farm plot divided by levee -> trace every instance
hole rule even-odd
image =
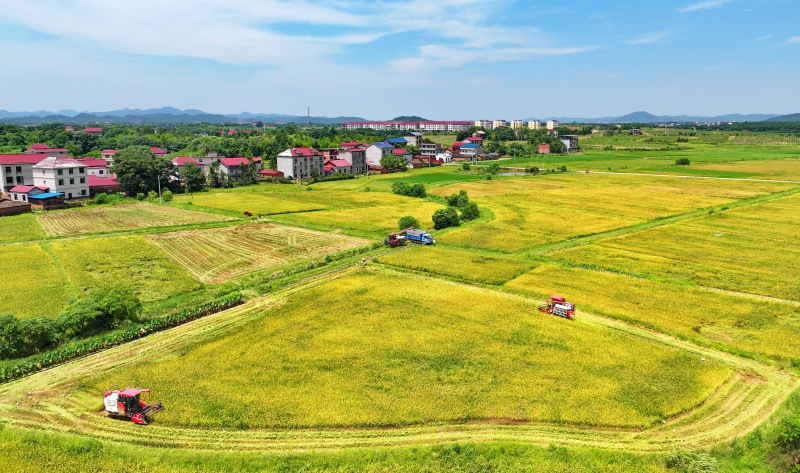
[[[368,240],[338,234],[326,233],[272,224],[249,224],[240,226],[209,230],[198,230],[150,235],[149,240],[194,276],[205,283],[217,283],[254,271],[273,269],[298,259],[307,259],[368,244]]]

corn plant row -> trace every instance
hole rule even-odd
[[[245,299],[241,293],[236,293],[220,299],[203,304],[175,313],[120,330],[98,336],[23,359],[19,361],[0,367],[0,383],[11,381],[48,367],[115,346],[207,316],[243,304]]]

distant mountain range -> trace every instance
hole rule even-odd
[[[691,116],[687,115],[665,116],[657,116],[644,111],[638,111],[623,116],[615,117],[584,118],[566,117],[556,117],[554,119],[564,123],[667,123],[679,122],[681,123],[692,122],[754,122],[777,118],[779,116],[775,114],[731,114],[715,116]]]
[[[159,123],[239,123],[259,121],[278,124],[291,123],[337,124],[346,121],[367,121],[363,118],[357,117],[313,117],[291,115],[254,113],[246,112],[235,114],[211,114],[195,109],[183,110],[171,107],[163,107],[155,109],[131,109],[127,108],[102,112],[81,112],[69,109],[56,111],[11,112],[4,110],[0,110],[0,122],[27,125],[46,123],[85,124],[119,123],[132,124]]]
[[[183,110],[172,107],[163,107],[155,109],[131,109],[127,108],[103,112],[91,112],[71,110],[20,112],[11,112],[0,109],[0,123],[31,125],[46,123],[59,123],[79,125],[111,123],[119,124],[178,123],[242,123],[260,121],[273,124],[293,123],[336,124],[343,122],[368,121],[360,117],[327,117],[321,116],[313,117],[268,113],[211,114],[197,109],[189,109]],[[625,123],[718,122],[747,122],[768,121],[775,122],[800,121],[800,113],[780,116],[775,114],[733,114],[714,116],[691,116],[687,115],[667,116],[657,116],[644,111],[639,111],[617,117],[582,118],[570,117],[552,117],[563,123]],[[427,121],[417,116],[402,116],[395,119],[397,121]]]

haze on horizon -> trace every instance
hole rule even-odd
[[[796,79],[800,74],[800,4],[790,0],[692,0],[654,3],[629,0],[602,3],[588,0],[492,2],[472,0],[407,1],[317,0],[292,1],[264,0],[181,2],[172,0],[125,2],[90,0],[0,0],[0,49],[6,66],[0,71],[0,109],[19,111],[72,109],[90,111],[168,106],[199,109],[211,113],[265,112],[304,115],[308,105],[315,116],[360,116],[377,120],[412,114],[432,119],[515,118],[556,116],[589,117],[620,115],[643,109],[658,115],[719,115],[729,113],[794,113],[800,111],[796,93]]]

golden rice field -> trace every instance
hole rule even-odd
[[[414,216],[424,228],[432,228],[432,222],[431,218],[434,212],[444,206],[433,202],[417,199],[408,198],[404,203],[392,205],[378,205],[369,207],[299,213],[281,216],[278,220],[284,222],[320,226],[336,229],[386,233],[397,230],[397,224],[399,219],[404,216]],[[384,193],[368,193],[379,197],[393,195]]]
[[[787,158],[785,159],[775,159],[765,160],[735,161],[720,163],[707,163],[694,166],[698,169],[717,171],[727,171],[757,174],[759,179],[792,180],[800,180],[800,158]]]
[[[227,217],[146,203],[135,203],[119,205],[83,208],[64,211],[57,211],[40,214],[37,218],[48,236],[68,235],[92,232],[105,232],[119,230],[182,225],[207,222],[231,220]]]
[[[0,243],[22,241],[26,241],[40,239],[44,237],[44,233],[41,226],[37,221],[35,214],[25,214],[10,216],[4,216],[0,217]]]
[[[496,218],[489,223],[473,225],[441,235],[440,241],[459,245],[499,249],[513,252],[529,247],[633,225],[657,218],[661,218],[728,203],[738,198],[755,196],[787,189],[787,184],[769,183],[748,183],[736,186],[722,185],[716,180],[709,183],[686,179],[658,179],[638,176],[585,174],[462,183],[437,189],[431,192],[445,196],[463,188],[476,203],[492,210]]]
[[[481,283],[499,285],[535,267],[536,263],[530,261],[505,257],[433,247],[422,247],[408,243],[407,247],[379,257],[377,261],[384,264],[421,271],[432,274],[445,275]]]
[[[54,264],[52,257],[38,244],[0,245],[0,275],[2,275],[2,297],[0,297],[0,314],[11,314],[21,318],[41,315],[54,316],[58,314],[71,296],[71,292]]]
[[[165,253],[190,274],[204,283],[219,283],[251,272],[273,269],[297,260],[322,256],[326,254],[369,244],[368,240],[342,235],[271,224],[247,224],[241,226],[202,230],[195,230],[149,235],[148,240]]]
[[[58,257],[76,291],[90,293],[100,286],[121,284],[126,285],[135,290],[144,302],[163,299],[167,297],[191,291],[202,286],[180,267],[163,254],[145,238],[140,236],[119,236],[115,237],[88,238],[73,240],[55,241],[51,243],[53,250]]]
[[[211,191],[206,193],[197,193],[191,196],[186,195],[176,196],[175,201],[181,203],[191,203],[196,206],[233,211],[239,213],[249,211],[254,214],[268,215],[286,213],[319,210],[326,208],[321,202],[299,202],[293,199],[291,195],[275,194],[258,193],[258,194]]]
[[[578,308],[627,321],[641,323],[666,333],[671,333],[702,342],[716,344],[722,347],[778,358],[791,358],[800,361],[800,344],[796,344],[796,334],[800,332],[800,306],[730,294],[684,285],[661,282],[618,274],[544,264],[504,285],[518,292],[541,297],[551,294],[565,295],[578,304]]]
[[[633,427],[647,426],[696,406],[730,376],[732,370],[714,362],[702,362],[698,356],[595,325],[575,323],[539,313],[535,301],[500,293],[431,279],[387,273],[374,268],[354,272],[294,294],[281,305],[263,309],[259,317],[230,333],[214,332],[179,350],[155,359],[112,370],[81,383],[81,391],[94,394],[114,385],[148,385],[169,408],[159,414],[158,425],[218,428],[263,428],[399,426],[433,422],[549,422],[568,425]]]

